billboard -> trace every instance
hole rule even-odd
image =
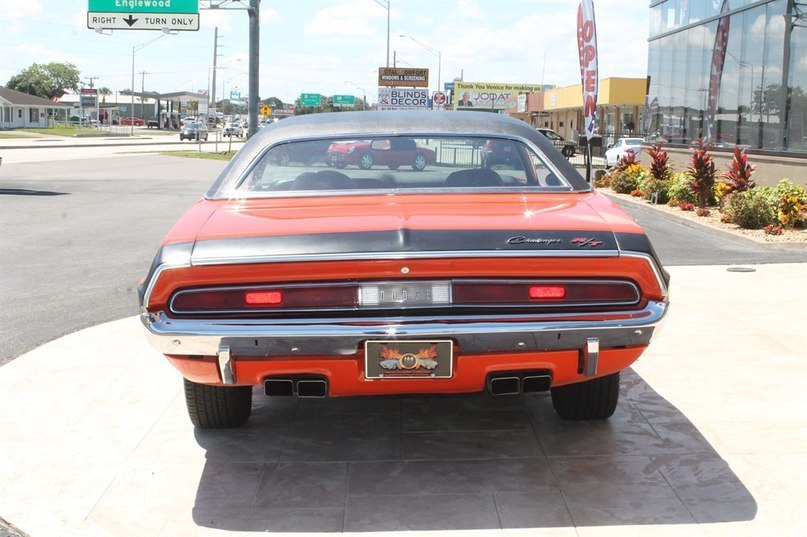
[[[541,91],[543,86],[539,84],[482,83],[478,82],[466,82],[456,81],[454,91],[454,110],[469,109],[505,110],[516,111],[518,104],[518,96],[521,94]]]
[[[379,67],[378,74],[378,86],[383,87],[417,87],[428,88],[428,81],[429,70],[425,68],[399,68]]]
[[[424,110],[428,108],[428,104],[429,98],[427,89],[409,89],[379,88],[378,97],[378,110]]]

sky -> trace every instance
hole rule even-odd
[[[0,0],[0,86],[33,63],[70,62],[79,68],[83,82],[119,92],[132,86],[132,52],[135,47],[135,90],[167,92],[209,90],[214,53],[214,28],[218,28],[219,41],[216,76],[216,98],[238,91],[247,95],[249,19],[245,10],[200,10],[200,31],[167,35],[147,45],[161,32],[116,30],[107,36],[87,28],[88,0]],[[431,91],[437,90],[438,64],[442,83],[461,77],[466,81],[535,84],[570,85],[580,83],[576,36],[576,14],[579,0],[389,0],[389,66],[396,58],[398,67],[429,68]],[[260,18],[260,98],[276,97],[290,103],[302,93],[366,95],[370,102],[377,102],[377,68],[387,65],[387,1],[383,0],[262,0]],[[598,37],[600,77],[646,77],[649,0],[594,0]],[[226,7],[240,7],[230,0]]]

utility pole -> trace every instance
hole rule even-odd
[[[88,77],[84,77],[85,79],[89,81],[87,85],[91,88],[94,88],[94,80],[96,80],[100,78],[101,77],[95,76],[92,76]]]
[[[260,0],[250,0],[250,6],[248,11],[249,17],[249,105],[248,113],[249,117],[248,138],[251,138],[257,131],[257,118],[258,112],[257,108],[259,96],[259,53],[260,31]]]
[[[141,74],[141,103],[143,102],[144,96],[144,85],[145,75],[149,74],[151,73],[144,71],[142,71],[137,74]]]
[[[212,80],[210,100],[210,105],[215,108],[216,102],[216,73],[217,69],[218,43],[218,27],[215,27],[214,32],[214,48],[212,74]]]

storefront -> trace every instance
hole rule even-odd
[[[807,21],[801,18],[806,4],[793,0],[708,0],[698,1],[676,0],[653,0],[651,6],[648,70],[650,79],[645,129],[674,144],[689,144],[701,137],[714,143],[717,147],[743,145],[759,150],[807,154]]]

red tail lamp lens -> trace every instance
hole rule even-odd
[[[564,286],[550,285],[538,285],[529,287],[529,295],[530,299],[535,299],[539,300],[544,299],[563,299],[566,295],[566,289]]]
[[[280,305],[283,301],[283,296],[281,291],[249,291],[245,293],[245,303],[248,305]]]

